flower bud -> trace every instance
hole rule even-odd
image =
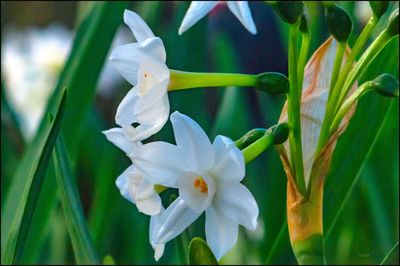
[[[340,42],[346,42],[352,30],[352,21],[349,15],[344,9],[339,6],[335,4],[324,4],[326,11],[325,15],[326,17],[326,22],[329,30],[334,37]]]
[[[398,97],[399,95],[399,82],[396,78],[391,75],[387,74],[383,74],[375,78],[371,83],[371,87],[369,88],[374,90],[381,95],[388,97]]]
[[[266,131],[266,129],[262,128],[257,128],[248,132],[238,140],[236,142],[235,140],[235,145],[240,149],[242,150],[248,146],[253,143],[264,135]]]
[[[276,72],[267,72],[258,75],[258,79],[256,87],[258,89],[267,92],[271,94],[281,94],[288,93],[290,87],[288,78],[284,75],[280,73]]]
[[[290,129],[290,127],[288,123],[281,123],[271,127],[267,130],[265,134],[269,134],[274,136],[274,142],[272,142],[276,145],[281,144],[286,141],[289,135]]]
[[[379,19],[387,10],[389,2],[387,1],[369,1],[370,6],[375,16]]]
[[[274,3],[270,3],[273,7],[276,13],[286,22],[290,24],[294,24],[302,14],[303,12],[304,5],[303,5],[302,1],[277,1]]]
[[[391,15],[389,19],[389,21],[386,31],[387,29],[387,33],[391,36],[394,36],[399,34],[399,8],[397,8]]]

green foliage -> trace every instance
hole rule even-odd
[[[198,237],[194,238],[193,238],[189,245],[189,264],[192,265],[218,265],[218,263],[212,252],[204,240]]]

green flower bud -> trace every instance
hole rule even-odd
[[[299,29],[302,33],[306,33],[309,32],[309,28],[310,16],[308,10],[308,9],[305,5],[303,9],[303,14],[301,16],[301,20]]]
[[[391,36],[394,36],[399,34],[399,8],[397,8],[391,15],[389,19],[389,21],[386,31],[387,29],[387,33]]]
[[[281,144],[286,141],[289,135],[290,129],[290,127],[288,123],[283,123],[272,126],[268,129],[265,134],[269,134],[274,136],[274,142],[272,142],[276,145]]]
[[[339,6],[335,4],[336,5],[324,5],[326,8],[326,21],[328,28],[331,33],[339,42],[346,42],[352,30],[352,22],[351,18],[347,12],[342,8]]]
[[[280,73],[276,72],[265,72],[267,73],[262,73],[258,75],[258,79],[256,87],[258,89],[267,92],[271,94],[281,94],[288,93],[290,87],[288,78],[284,75]]]
[[[399,82],[396,78],[391,75],[387,74],[382,74],[373,80],[371,83],[370,89],[374,90],[381,95],[388,97],[398,97],[399,95]]]
[[[276,13],[286,22],[290,24],[294,24],[302,14],[304,5],[303,5],[302,1],[278,1],[275,3],[271,3]]]
[[[189,258],[189,264],[192,265],[218,265],[218,263],[210,248],[209,248],[207,244],[203,239],[199,237],[194,237],[191,241],[188,248]]]
[[[387,1],[369,1],[370,6],[375,16],[379,19],[387,10],[389,2]]]
[[[266,129],[262,128],[257,128],[248,132],[238,140],[236,142],[235,140],[235,145],[241,150],[242,150],[248,146],[253,143],[264,135],[266,131]]]

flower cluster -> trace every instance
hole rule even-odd
[[[162,256],[165,243],[179,235],[205,211],[206,217],[205,227],[207,242],[218,260],[235,244],[238,234],[238,224],[242,225],[251,230],[256,229],[259,210],[253,195],[241,182],[245,175],[245,162],[243,154],[229,138],[218,135],[212,143],[201,127],[189,117],[176,111],[170,117],[174,132],[176,145],[161,141],[143,143],[141,142],[158,132],[168,120],[170,109],[167,90],[170,80],[170,71],[166,64],[166,53],[162,40],[154,35],[148,26],[136,13],[126,10],[124,14],[124,21],[132,31],[138,42],[120,46],[111,53],[110,60],[121,74],[133,87],[118,106],[115,121],[118,127],[103,132],[109,140],[126,153],[133,163],[117,179],[116,184],[125,198],[135,204],[140,212],[151,216],[149,235],[151,244],[155,251],[156,261]],[[179,189],[179,197],[165,209],[155,189],[155,185]],[[197,4],[193,3],[180,29],[185,29],[197,21],[191,13]],[[236,16],[247,11],[242,3],[228,5]],[[210,10],[211,5],[205,4]]]

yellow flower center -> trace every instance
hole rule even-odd
[[[193,186],[194,184],[195,189],[197,189],[202,193],[207,193],[208,191],[208,186],[207,184],[201,176],[198,176],[194,181]]]

